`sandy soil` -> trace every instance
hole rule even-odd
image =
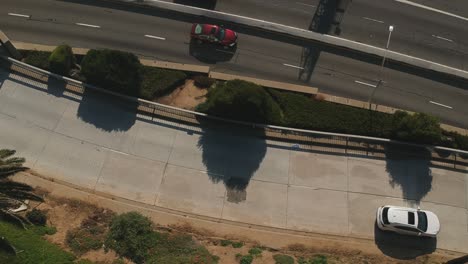
[[[198,88],[198,87],[194,85],[194,81],[189,79],[185,83],[183,86],[177,88],[170,94],[157,99],[156,102],[168,105],[185,109],[190,110],[194,110],[196,106],[206,100],[205,96],[207,92],[207,89]]]

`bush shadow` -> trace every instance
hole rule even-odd
[[[386,169],[390,177],[390,183],[392,187],[399,186],[401,187],[404,199],[410,200],[413,205],[418,205],[420,201],[432,188],[431,155],[431,151],[424,147],[406,146],[389,143],[385,145]]]
[[[132,102],[109,95],[85,89],[84,93],[83,93],[81,102],[78,108],[77,115],[78,118],[85,122],[93,125],[97,128],[108,132],[117,131],[127,131],[135,124],[138,105],[136,101]]]
[[[410,260],[423,255],[429,254],[435,251],[437,247],[437,238],[423,237],[402,235],[397,233],[384,231],[380,229],[375,221],[374,228],[374,235],[375,243],[381,252],[386,255],[393,258],[403,260]]]
[[[215,183],[221,182],[225,185],[227,192],[227,202],[238,203],[245,201],[247,196],[246,188],[254,174],[258,169],[265,156],[267,149],[267,145],[264,138],[264,132],[251,129],[234,126],[227,124],[213,124],[215,123],[204,120],[201,122],[202,132],[197,145],[202,152],[202,162],[206,167],[210,180]]]
[[[174,3],[184,5],[190,6],[207,9],[213,10],[216,8],[217,0],[202,0],[204,1],[196,0],[173,0]]]
[[[189,54],[201,62],[209,64],[215,64],[219,62],[223,62],[230,61],[233,57],[237,50],[237,45],[233,48],[229,48],[227,49],[220,45],[205,43],[199,43],[195,40],[191,40],[189,46]]]

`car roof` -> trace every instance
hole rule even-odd
[[[417,225],[417,211],[416,209],[400,207],[389,207],[388,214],[388,219],[390,223],[395,224],[399,224],[416,227]]]

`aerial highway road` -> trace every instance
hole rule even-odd
[[[113,48],[132,52],[143,57],[176,62],[208,65],[216,71],[279,81],[304,84],[298,78],[302,47],[242,34],[239,35],[238,49],[232,54],[225,50],[214,50],[210,51],[216,60],[203,60],[195,54],[190,54],[190,23],[94,5],[93,1],[15,0],[1,0],[0,7],[3,13],[0,17],[0,27],[12,40],[26,42],[53,45],[67,43],[75,47],[92,48]],[[437,115],[446,123],[468,128],[468,109],[465,104],[468,99],[468,91],[405,73],[386,69],[380,75],[380,68],[375,65],[322,52],[316,65],[309,85],[318,88],[321,92],[344,96],[367,101],[380,77],[385,80],[375,93],[374,102],[385,105]]]

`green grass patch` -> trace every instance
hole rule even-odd
[[[298,264],[327,264],[328,262],[327,257],[322,255],[318,255],[310,259],[307,259],[303,257],[300,257],[298,260]]]
[[[72,254],[65,251],[53,244],[45,240],[42,236],[47,233],[47,228],[44,227],[32,226],[25,230],[7,222],[0,221],[0,236],[6,237],[10,242],[19,252],[16,256],[10,255],[3,251],[0,251],[0,263],[17,264],[72,264],[75,258]]]
[[[140,97],[148,100],[152,100],[157,97],[168,94],[176,88],[184,83],[187,78],[187,74],[185,72],[181,71],[165,69],[158,68],[146,66],[142,66],[142,81],[140,91]]]
[[[44,51],[30,50],[22,50],[21,52],[24,57],[24,62],[33,66],[47,70],[49,70],[49,58],[51,54],[51,52]]]
[[[277,254],[273,256],[274,261],[275,259],[275,264],[294,264],[294,258],[288,255],[278,254]]]

